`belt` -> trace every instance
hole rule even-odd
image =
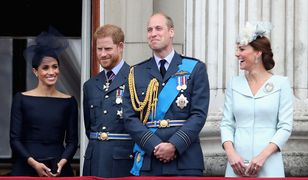
[[[186,120],[171,120],[167,119],[165,120],[161,120],[151,121],[146,123],[146,126],[150,128],[165,128],[169,127],[182,126],[185,124]]]
[[[132,139],[129,134],[112,133],[106,132],[91,132],[90,135],[90,139],[97,140],[105,141],[110,140],[130,140]]]

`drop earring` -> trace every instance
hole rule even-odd
[[[255,64],[257,64],[261,61],[261,57],[259,56],[260,57],[256,57],[255,60]]]

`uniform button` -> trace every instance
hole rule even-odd
[[[102,130],[106,130],[106,127],[104,126],[103,125]]]
[[[129,156],[130,159],[133,159],[133,155],[131,153]]]
[[[93,108],[95,106],[91,105],[90,104],[90,108]]]
[[[106,114],[107,114],[107,110],[104,110],[103,113]]]
[[[107,95],[105,95],[106,100],[108,98],[110,97]]]
[[[146,93],[143,92],[140,94],[144,95]]]
[[[165,83],[162,83],[162,86],[165,86]]]

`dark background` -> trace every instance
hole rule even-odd
[[[0,114],[0,176],[6,176],[10,175],[11,165],[12,159],[9,146],[9,117],[11,101],[16,92],[22,92],[27,90],[27,69],[26,62],[23,56],[23,52],[27,45],[29,39],[32,39],[38,35],[43,31],[48,31],[49,26],[52,26],[67,38],[73,40],[81,40],[82,18],[82,0],[5,0],[0,2],[0,59],[1,63],[0,70],[1,93]],[[66,60],[67,58],[67,66],[65,66],[65,70],[66,76],[75,79],[81,79],[76,73],[79,69],[74,69],[75,65],[70,65],[76,63],[74,60],[75,57],[72,51],[67,51]],[[72,165],[76,175],[79,175],[79,156],[77,152]],[[73,87],[72,84],[67,84],[69,88]],[[7,83],[4,81],[10,81]]]
[[[50,25],[55,27],[60,32],[65,36],[72,37],[81,37],[81,32],[82,0],[5,0],[0,2],[0,36],[20,37],[25,36],[34,36],[38,35],[41,31],[47,30]]]

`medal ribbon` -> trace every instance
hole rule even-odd
[[[116,97],[121,97],[122,99],[123,96],[123,92],[125,91],[121,89],[117,89],[116,93]]]
[[[174,75],[168,80],[168,81],[162,90],[159,94],[158,98],[156,114],[155,119],[151,118],[152,122],[154,120],[159,120],[164,118],[165,114],[177,96],[179,92],[176,88],[177,87],[178,77]],[[140,170],[142,166],[143,161],[143,157],[145,153],[138,144],[135,143],[134,150],[135,155],[134,162],[132,169],[131,169],[130,173],[136,176],[140,176]],[[191,73],[195,66],[197,62],[197,61],[189,59],[183,59],[182,62],[178,67],[179,68],[178,72],[183,71],[189,72],[191,75]],[[154,133],[158,129],[156,128],[150,128],[148,129]]]

